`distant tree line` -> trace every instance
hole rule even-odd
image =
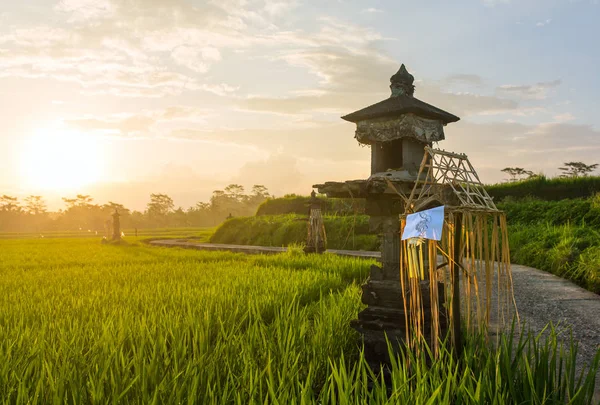
[[[7,195],[0,196],[0,232],[37,232],[78,230],[102,233],[107,227],[115,210],[121,215],[121,225],[123,229],[141,228],[178,227],[193,227],[216,226],[229,216],[249,216],[254,215],[259,205],[271,196],[266,187],[262,185],[254,185],[248,194],[242,185],[230,184],[222,190],[214,190],[209,202],[199,202],[190,208],[176,207],[172,198],[166,194],[154,193],[150,195],[150,200],[143,212],[129,209],[121,204],[109,201],[105,204],[96,204],[91,196],[79,194],[72,198],[63,198],[65,208],[55,212],[49,212],[44,197],[37,195],[32,195],[20,201],[15,197]]]
[[[570,178],[583,177],[588,175],[598,168],[599,164],[594,164],[588,165],[582,162],[567,162],[561,167],[558,168],[563,172],[559,177],[564,178]],[[518,167],[506,167],[507,168],[500,170],[510,176],[509,181],[513,182],[525,179],[529,179],[538,176],[531,171]]]

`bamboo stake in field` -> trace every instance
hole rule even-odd
[[[459,274],[461,270],[458,264],[461,260],[461,244],[462,214],[457,212],[454,216],[454,237],[453,256],[454,262],[452,265],[452,317],[453,343],[459,357],[462,353],[462,346],[460,306],[460,279]]]

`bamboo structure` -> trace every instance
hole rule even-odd
[[[322,253],[326,251],[327,240],[324,221],[322,216],[321,203],[316,197],[314,190],[311,194],[307,235],[307,242],[304,250],[308,253]]]
[[[486,330],[492,325],[500,327],[518,315],[513,295],[507,227],[505,214],[497,209],[492,199],[485,190],[475,170],[465,155],[425,147],[425,152],[418,176],[406,205],[400,228],[404,229],[406,215],[441,205],[445,206],[445,217],[441,241],[414,238],[403,241],[401,247],[400,275],[405,311],[406,344],[419,350],[421,342],[429,343],[433,352],[437,354],[446,324],[450,326],[450,333],[455,350],[460,353],[462,349],[462,329],[472,332]],[[423,288],[423,283],[429,284],[429,290]]]

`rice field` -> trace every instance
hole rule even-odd
[[[92,238],[0,239],[0,401],[7,404],[253,404],[319,404],[409,403],[420,404],[537,403],[590,403],[593,390],[593,373],[575,375],[573,348],[566,354],[551,333],[547,340],[528,338],[501,341],[497,349],[492,349],[481,339],[471,339],[460,362],[447,352],[429,366],[424,358],[399,358],[388,380],[379,379],[362,358],[356,333],[348,325],[362,307],[359,287],[366,278],[372,262],[329,255],[307,256],[293,249],[287,254],[271,256],[248,256],[223,252],[206,252],[150,247],[136,242],[125,245],[104,245]]]

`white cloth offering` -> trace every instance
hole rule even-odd
[[[411,238],[422,238],[434,240],[441,240],[444,217],[444,206],[440,206],[434,208],[407,215],[406,220],[406,224],[402,236],[402,241]]]

